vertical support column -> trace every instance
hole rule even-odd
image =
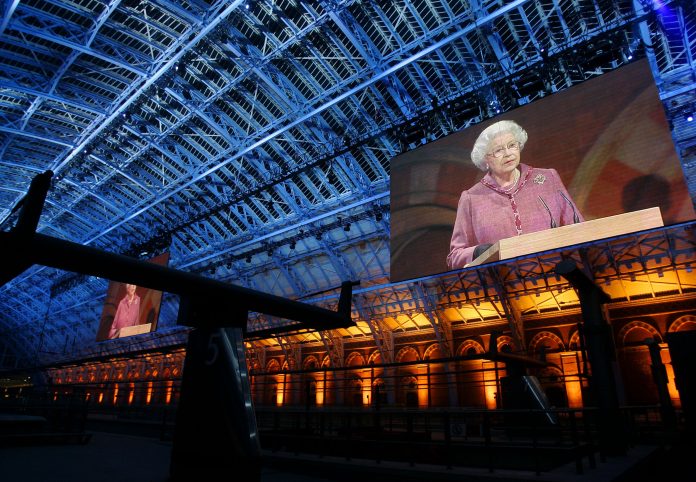
[[[626,451],[625,431],[619,407],[618,378],[615,349],[610,325],[605,320],[601,306],[611,299],[580,270],[572,259],[567,259],[558,263],[555,268],[556,273],[566,278],[577,290],[581,306],[587,351],[591,370],[590,387],[599,410],[598,418],[599,442],[600,449],[605,455],[623,455]]]
[[[245,480],[261,481],[261,459],[255,415],[252,403],[241,330],[237,328],[216,328],[200,327],[190,331],[182,378],[180,401],[178,405],[170,467],[171,482],[195,480],[229,480],[237,474],[245,474]],[[206,317],[238,317],[234,324],[238,326],[242,319],[246,320],[247,312],[216,314],[210,307],[214,302],[206,300],[197,300],[190,304],[183,298],[179,316],[186,324],[203,325],[199,322]]]
[[[660,410],[664,429],[668,438],[672,438],[676,432],[676,413],[672,404],[668,388],[668,378],[666,368],[661,357],[661,350],[659,345],[654,339],[650,338],[645,340],[645,342],[649,349],[652,376],[657,388],[660,404]]]
[[[5,249],[12,256],[6,256],[0,267],[0,286],[2,286],[20,274],[31,266],[31,262],[27,261],[29,253],[25,252],[25,248],[34,234],[38,226],[41,214],[53,175],[53,171],[47,171],[37,175],[33,178],[26,196],[13,208],[12,213],[20,209],[16,224],[10,232],[12,237],[4,238],[13,243]]]
[[[666,338],[669,349],[672,366],[674,370],[675,384],[679,392],[679,396],[681,401],[681,408],[685,421],[686,436],[693,441],[696,436],[696,384],[693,380],[694,373],[696,373],[696,350],[693,349],[696,345],[696,331],[691,330],[689,331],[673,332],[667,333]]]

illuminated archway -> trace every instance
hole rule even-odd
[[[375,350],[369,355],[368,360],[368,364],[371,364],[378,365],[383,363],[381,352],[379,350]]]
[[[323,388],[323,381],[316,372],[310,372],[303,375],[302,380],[303,396],[304,403],[306,407],[312,407],[323,404],[323,397],[318,393],[319,383]],[[308,355],[303,361],[302,366],[304,370],[310,370],[318,368],[319,364],[319,360],[313,355]]]
[[[316,402],[318,406],[323,406],[331,402],[331,398],[330,396],[331,390],[335,385],[334,376],[334,372],[329,370],[332,366],[331,359],[327,354],[322,358],[320,366],[323,370],[319,374],[319,378],[317,378],[316,393]]]
[[[416,361],[420,360],[418,353],[412,346],[407,346],[400,349],[397,353],[395,358],[396,362],[405,362]]]
[[[461,343],[457,351],[457,355],[462,356],[480,354],[485,352],[483,345],[477,341],[472,339],[468,339]]]
[[[317,368],[319,367],[319,362],[317,358],[313,355],[309,355],[304,359],[303,364],[303,369],[305,370]]]
[[[425,378],[425,374],[419,374],[420,371],[425,372],[425,367],[416,363],[407,365],[398,367],[398,378],[396,379],[399,385],[396,388],[397,402],[402,403],[407,406],[418,406],[419,400],[424,404],[427,399],[427,390],[425,386],[425,380],[422,381],[423,393],[419,393],[418,388],[420,388],[419,379],[421,377]],[[405,346],[398,351],[395,357],[397,363],[417,362],[420,361],[420,357],[416,349],[411,346]]]
[[[330,367],[331,365],[331,360],[329,356],[327,355],[326,354],[322,360],[321,365],[322,368]]]
[[[431,344],[425,351],[423,357],[424,361],[429,359],[431,360],[435,359],[442,358],[442,355],[439,344]]]
[[[619,343],[623,346],[634,346],[644,344],[644,340],[650,338],[660,343],[662,342],[662,337],[654,326],[644,321],[636,320],[628,323],[622,327],[618,334]]]
[[[563,342],[559,336],[549,331],[541,331],[532,338],[529,343],[529,353],[539,353],[542,351],[542,347],[547,352],[565,351],[565,347]]]
[[[357,352],[351,352],[346,359],[346,366],[350,367],[365,366],[365,361],[363,355]]]
[[[263,398],[266,404],[281,406],[284,402],[284,375],[271,375],[264,380],[264,394]],[[272,359],[267,362],[266,372],[272,374],[277,374],[280,370],[280,364],[277,359]]]
[[[696,316],[692,315],[685,315],[678,318],[671,323],[668,329],[668,332],[674,332],[685,331],[696,330]]]
[[[515,343],[511,336],[506,335],[502,335],[497,338],[497,348],[498,352],[513,352],[515,348]]]
[[[662,343],[662,338],[656,328],[652,324],[642,320],[635,320],[625,324],[617,334],[617,354],[622,378],[624,391],[627,398],[641,404],[655,404],[659,401],[655,390],[647,390],[646,387],[654,387],[654,381],[651,368],[651,361],[646,339],[653,340],[658,343]]]
[[[277,359],[272,359],[267,363],[266,370],[268,372],[276,372],[280,371],[280,365]]]
[[[423,368],[419,369],[419,377],[423,390],[419,391],[419,396],[424,397],[423,402],[428,407],[448,405],[450,397],[450,389],[449,384],[454,382],[447,376],[451,371],[450,361],[436,361],[446,358],[442,351],[439,343],[432,343],[425,351],[423,357],[425,365],[425,373],[423,373]]]

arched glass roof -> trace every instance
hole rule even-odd
[[[427,295],[408,284],[389,285],[389,160],[399,153],[630,63],[629,53],[649,59],[691,191],[695,192],[696,127],[683,114],[696,105],[696,16],[694,2],[627,0],[414,0],[222,1],[190,0],[8,0],[0,8],[0,223],[5,231],[17,220],[13,211],[36,174],[50,169],[56,173],[39,226],[39,233],[145,259],[166,249],[171,254],[170,266],[282,296],[333,305],[337,295],[323,294],[347,280],[360,280],[366,292],[356,297],[356,326],[339,333],[311,335],[317,340],[330,336],[369,336],[387,340],[385,333],[437,327],[447,312],[423,317]],[[0,329],[8,361],[47,360],[72,352],[129,349],[131,345],[97,345],[94,340],[107,281],[35,266],[0,288]],[[177,298],[165,295],[160,331],[149,338],[129,342],[154,346],[180,341],[183,329],[176,326]],[[468,307],[471,317],[483,320],[503,316],[494,301]],[[273,321],[251,315],[251,326],[267,327]],[[381,306],[399,306],[400,313],[381,311]]]

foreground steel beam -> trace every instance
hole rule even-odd
[[[0,248],[2,263],[0,270],[0,285],[4,284],[30,266],[36,264],[137,285],[180,295],[184,299],[205,299],[213,306],[216,317],[197,317],[195,323],[189,321],[188,326],[207,327],[231,327],[246,328],[246,321],[238,316],[226,316],[226,313],[238,313],[242,311],[252,311],[301,322],[303,328],[323,330],[352,326],[351,309],[352,288],[357,282],[343,282],[338,312],[208,278],[140,260],[40,234],[34,232],[52,175],[51,171],[36,176],[25,199],[19,219],[15,228],[8,232],[0,232]],[[279,327],[278,333],[284,329]]]

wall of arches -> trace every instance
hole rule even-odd
[[[386,363],[379,349],[362,341],[354,346],[346,343],[342,360],[334,364],[322,345],[305,347],[295,353],[299,359],[289,359],[287,353],[280,351],[267,351],[264,356],[265,364],[261,367],[257,358],[247,357],[253,398],[256,405],[264,407],[339,407],[362,408],[374,406],[417,408],[439,407],[500,408],[500,380],[507,375],[504,363],[497,362],[486,355],[495,339],[497,352],[509,352],[514,345],[512,338],[504,333],[494,337],[482,329],[455,332],[451,355],[447,355],[433,335],[412,337],[402,342],[396,338],[392,362]],[[104,406],[166,404],[175,404],[186,351],[182,348],[169,353],[156,353],[52,368],[47,371],[48,383],[58,398],[71,386],[80,387],[84,396],[95,404]],[[639,316],[617,313],[610,317],[618,366],[627,404],[654,404],[658,401],[651,370],[651,363],[646,340],[656,343],[669,378],[668,390],[675,406],[679,407],[679,394],[675,386],[669,351],[665,340],[668,333],[696,329],[696,313],[671,313],[665,312]],[[578,408],[591,404],[587,394],[588,363],[583,350],[583,340],[579,316],[571,320],[549,320],[545,323],[530,323],[525,333],[526,356],[547,362],[545,368],[530,370],[540,381],[552,406]]]
[[[97,360],[63,366],[48,368],[40,382],[35,381],[32,390],[34,395],[46,396],[55,401],[78,398],[88,402],[93,409],[109,409],[129,407],[144,407],[175,406],[178,401],[181,377],[186,351],[182,348],[166,353],[150,353],[129,358],[121,356],[117,359]],[[11,397],[10,390],[5,390],[6,399]]]
[[[342,366],[332,366],[327,355],[321,351],[304,355],[301,372],[277,370],[282,360],[282,354],[271,354],[265,370],[256,370],[255,401],[262,404],[270,398],[261,394],[278,385],[285,386],[288,392],[293,392],[292,386],[305,387],[275,405],[293,405],[367,407],[378,403],[409,408],[420,408],[454,406],[489,409],[500,407],[500,378],[507,376],[504,363],[492,361],[484,356],[490,349],[491,336],[484,333],[471,333],[457,339],[452,356],[446,357],[437,342],[426,337],[414,342],[395,345],[394,362],[384,364],[380,353],[373,345],[354,349],[346,348]],[[645,389],[654,384],[650,370],[650,360],[645,339],[651,339],[657,343],[670,380],[668,387],[674,404],[679,407],[679,395],[676,389],[665,334],[671,331],[696,329],[696,314],[654,314],[655,319],[633,319],[617,316],[610,320],[626,404],[657,403],[657,391]],[[550,322],[545,326],[530,328],[525,333],[527,356],[548,362],[545,368],[531,371],[540,381],[552,406],[578,408],[592,403],[587,394],[587,376],[589,372],[580,325],[575,321],[561,324]],[[503,334],[496,337],[496,347],[499,352],[511,351],[514,344],[510,336]]]

